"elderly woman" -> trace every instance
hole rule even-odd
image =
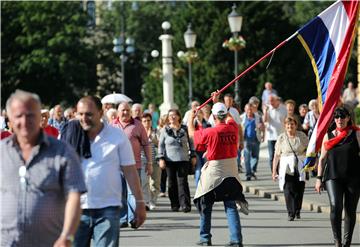
[[[302,163],[308,143],[308,137],[302,132],[296,130],[297,126],[296,118],[291,117],[285,117],[285,132],[279,135],[275,147],[275,153],[273,163],[272,176],[273,180],[279,179],[279,186],[284,192],[288,214],[288,221],[294,221],[295,217],[299,219],[305,185],[305,174],[298,169],[302,167]],[[280,163],[279,174],[277,174],[277,168]]]
[[[330,217],[335,244],[335,246],[350,246],[353,232],[356,221],[356,213],[360,190],[360,129],[352,125],[349,111],[345,108],[341,107],[334,110],[334,119],[336,127],[334,130],[331,130],[324,136],[318,168],[318,174],[315,189],[319,194],[322,188],[322,181],[325,181],[326,189],[328,193],[331,208]],[[344,228],[344,239],[342,244],[341,230],[343,206],[345,211]]]
[[[190,193],[188,181],[189,159],[191,154],[191,162],[193,166],[195,166],[196,160],[193,144],[188,135],[187,127],[181,124],[181,116],[179,111],[175,109],[170,109],[168,113],[168,118],[169,124],[162,129],[160,134],[158,152],[159,165],[161,169],[166,169],[168,180],[168,193],[171,204],[171,211],[179,211],[181,205],[181,210],[186,213],[191,211]]]
[[[152,129],[152,115],[149,113],[144,113],[141,118],[142,123],[147,133],[151,147],[152,155],[153,173],[147,178],[147,182],[142,183],[143,187],[143,193],[145,198],[149,200],[149,209],[153,211],[156,207],[157,198],[159,194],[160,190],[160,183],[161,171],[157,162],[156,161],[156,151],[158,146],[158,142],[157,129]],[[146,156],[143,150],[141,153],[141,159],[143,164],[147,164]]]
[[[317,120],[318,119],[320,114],[318,105],[318,101],[316,99],[312,99],[309,103],[309,110],[305,116],[304,121],[302,126],[305,131],[308,131],[308,138],[310,139],[312,133],[315,127]]]

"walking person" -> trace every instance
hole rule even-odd
[[[38,95],[18,90],[7,99],[6,106],[13,132],[12,136],[2,141],[0,145],[0,171],[0,202],[0,246],[47,247],[51,246],[60,247],[71,247],[78,224],[81,212],[80,205],[80,195],[86,191],[83,174],[81,170],[80,162],[73,148],[65,143],[45,134],[40,128],[41,114],[41,103]]]
[[[245,106],[244,111],[245,109],[245,114],[242,119],[242,124],[244,132],[244,156],[245,160],[246,178],[247,182],[251,180],[251,178],[257,179],[256,175],[255,175],[259,159],[260,145],[261,140],[263,135],[261,134],[262,130],[261,130],[260,126],[262,122],[261,118],[257,115],[254,114],[252,105],[248,103]]]
[[[201,170],[206,161],[206,157],[204,155],[207,149],[206,145],[205,145],[194,143],[195,149],[196,158],[195,175],[194,173],[196,187],[198,183],[200,178],[201,172]],[[211,127],[211,125],[204,119],[204,115],[202,109],[200,109],[197,113],[197,115],[194,120],[195,130],[203,129]]]
[[[113,123],[114,126],[119,128],[123,130],[129,140],[131,144],[132,149],[136,167],[140,181],[141,182],[146,179],[146,175],[151,175],[152,171],[152,164],[151,149],[146,132],[140,120],[136,119],[131,116],[131,110],[130,105],[126,102],[121,102],[118,107],[118,117]],[[121,218],[120,222],[122,227],[127,227],[129,223],[134,228],[136,228],[134,211],[135,212],[137,206],[135,198],[133,192],[130,188],[128,182],[123,178],[123,182],[124,190],[124,194],[127,190],[127,204],[124,200],[124,204],[121,210]],[[141,153],[142,149],[144,151],[146,158],[147,164],[144,164],[144,170],[141,160]],[[142,175],[142,171],[144,172]]]
[[[166,169],[159,169],[161,170],[160,187],[160,192],[159,197],[166,197],[167,181],[167,176]],[[160,116],[157,128],[157,138],[159,141],[161,131],[164,127],[168,125],[168,118],[167,114]]]
[[[265,134],[268,144],[269,161],[269,165],[272,171],[273,165],[274,154],[275,148],[275,144],[277,139],[280,134],[284,132],[284,121],[287,115],[287,111],[284,105],[280,103],[280,98],[275,95],[270,95],[269,100],[270,104],[265,107],[264,111],[263,120],[266,126]]]
[[[67,120],[63,115],[63,109],[61,105],[55,105],[53,109],[53,116],[50,116],[49,120],[48,121],[49,125],[50,125],[54,127],[60,132],[62,128],[67,121]]]
[[[123,131],[110,125],[106,124],[101,121],[103,114],[102,105],[100,99],[94,96],[85,96],[78,101],[77,106],[77,116],[82,129],[86,134],[90,142],[90,147],[91,153],[89,158],[82,157],[81,161],[88,192],[81,197],[81,206],[83,210],[79,228],[75,236],[74,247],[86,247],[90,246],[91,240],[94,246],[101,247],[115,247],[119,246],[119,234],[120,208],[122,205],[122,188],[121,173],[123,174],[136,200],[136,208],[134,220],[134,224],[137,228],[142,225],[146,218],[145,205],[141,190],[139,178],[136,168],[131,145],[127,137]],[[75,124],[77,120],[73,120],[68,123]]]
[[[241,229],[240,217],[237,208],[236,201],[243,205],[244,212],[248,213],[246,201],[243,194],[238,173],[236,160],[239,143],[237,124],[228,113],[227,107],[222,103],[217,103],[212,106],[212,111],[215,121],[215,127],[211,128],[196,130],[193,121],[195,114],[192,112],[188,122],[190,136],[193,136],[196,143],[207,145],[207,158],[208,162],[203,167],[200,179],[194,198],[194,202],[200,214],[200,240],[196,245],[205,246],[212,246],[211,221],[212,208],[215,201],[223,201],[230,231],[230,241],[226,246],[242,246],[243,239]],[[217,96],[213,93],[213,101],[218,102]]]
[[[335,245],[337,247],[343,246],[347,247],[351,246],[353,232],[356,221],[356,214],[360,191],[360,158],[359,154],[360,150],[360,129],[353,124],[349,111],[345,107],[340,107],[335,110],[333,115],[336,126],[335,130],[331,130],[324,136],[318,168],[318,174],[315,186],[315,190],[320,194],[322,187],[322,182],[324,180],[330,203],[330,218]],[[344,230],[343,239],[341,233],[342,216],[343,208],[345,213],[344,224]]]
[[[160,184],[161,170],[156,160],[158,144],[158,140],[157,129],[152,129],[152,115],[149,113],[144,113],[141,120],[144,127],[147,133],[151,147],[152,159],[153,168],[151,174],[148,178],[147,186],[148,187],[144,188],[145,184],[142,183],[144,193],[144,189],[149,191],[149,205],[148,205],[150,210],[154,210],[156,207],[157,199],[160,192]],[[144,151],[142,151],[141,154],[142,163],[145,164],[147,163],[146,156]]]
[[[196,163],[196,158],[194,154],[194,150],[193,143],[188,134],[187,127],[181,124],[181,117],[180,112],[176,109],[170,109],[168,113],[168,118],[169,124],[162,129],[160,135],[158,153],[159,165],[161,169],[165,169],[168,177],[168,194],[171,205],[171,210],[175,212],[179,211],[180,207],[182,212],[186,213],[191,211],[190,193],[188,181],[189,161],[193,167]]]
[[[295,118],[287,116],[284,122],[286,131],[278,137],[275,147],[275,153],[273,162],[272,177],[274,181],[278,178],[280,190],[284,191],[285,200],[288,213],[288,220],[292,222],[295,218],[300,219],[300,215],[305,185],[305,173],[301,170],[307,146],[309,141],[306,135],[301,131],[297,131],[297,123]]]

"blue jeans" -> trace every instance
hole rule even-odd
[[[236,206],[235,201],[223,201],[224,205],[225,211],[227,218],[230,234],[230,243],[242,243],[241,225],[240,220],[239,214]],[[208,203],[210,204],[205,205],[203,210],[200,214],[200,241],[205,242],[211,240],[212,235],[210,234],[211,228],[211,218],[213,203]]]
[[[201,170],[203,166],[206,162],[206,158],[203,158],[203,156],[204,152],[201,152],[197,151],[195,152],[197,161],[195,169],[195,175],[194,173],[195,179],[195,183],[197,188],[197,186],[200,179],[201,171]]]
[[[241,166],[241,151],[239,148],[237,151],[237,163],[238,171],[240,172],[242,167]]]
[[[113,207],[109,207],[98,209],[84,209],[81,216],[80,220],[80,224],[76,233],[73,247],[86,247],[90,246],[91,238],[93,241],[93,245],[99,247],[115,247],[119,246],[119,223],[120,207],[116,206],[111,206]]]
[[[133,195],[131,190],[127,183],[125,178],[122,175],[122,207],[120,211],[120,224],[126,223],[130,222],[134,220],[135,216],[134,217],[136,206],[136,201],[134,195]]]
[[[274,155],[275,150],[275,146],[276,140],[268,140],[268,146],[269,160],[269,164],[272,172],[272,166]]]
[[[246,141],[245,144],[244,153],[245,163],[246,173],[246,177],[250,177],[256,172],[259,158],[260,144],[259,142],[255,140],[256,141]]]

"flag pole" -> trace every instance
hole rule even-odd
[[[221,94],[224,91],[229,87],[235,82],[238,80],[251,70],[257,65],[270,55],[274,53],[274,52],[285,44],[292,39],[299,33],[297,32],[295,32],[295,33],[283,41],[270,51],[253,64],[240,74],[227,84],[221,89],[216,92],[217,95]],[[200,110],[202,108],[212,100],[212,97],[211,97],[208,99],[202,104],[198,107],[196,111]]]

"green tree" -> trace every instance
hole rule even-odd
[[[67,103],[74,103],[81,95],[94,92],[97,83],[96,70],[96,54],[86,40],[92,37],[86,26],[88,18],[82,7],[82,2],[49,2],[1,2],[1,36],[2,40],[1,44],[2,52],[1,60],[2,70],[2,105],[11,92],[18,88],[38,93],[45,104],[52,105],[60,102]]]

